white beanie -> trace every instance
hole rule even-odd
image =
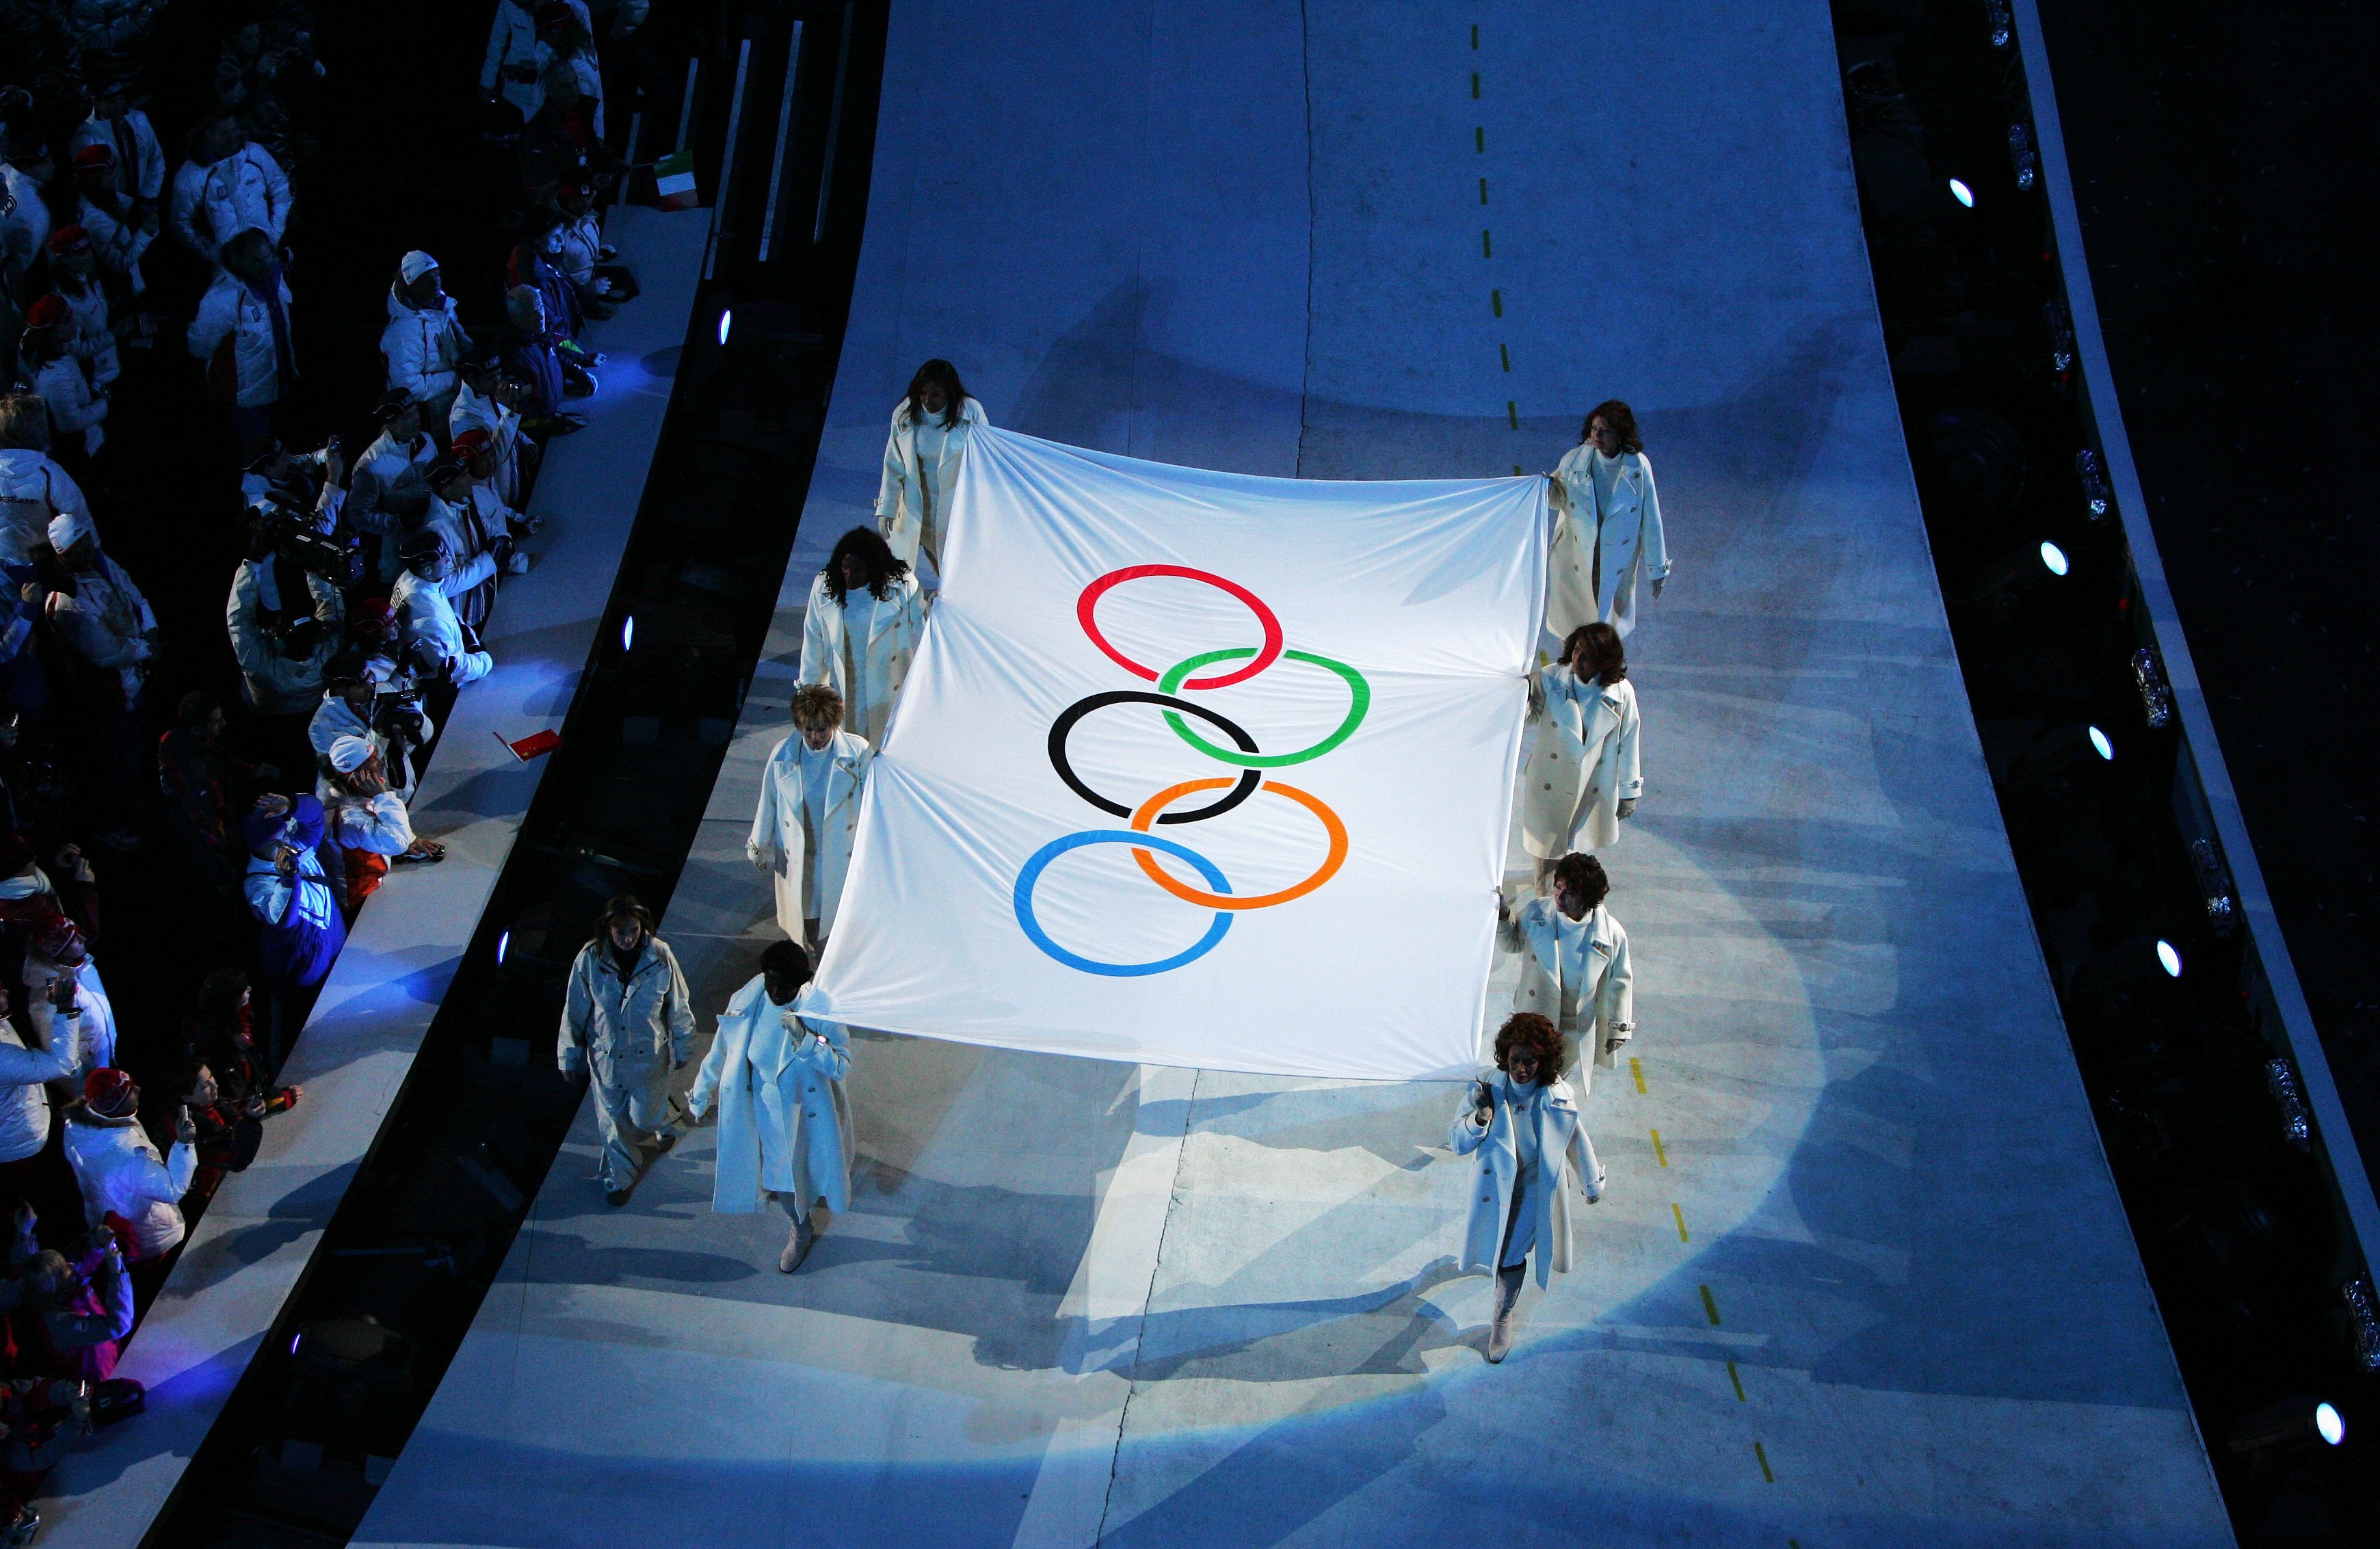
[[[89,517],[79,512],[62,510],[51,519],[47,526],[47,535],[51,547],[62,554],[84,539],[95,539],[95,530]]]
[[[333,742],[327,756],[334,770],[342,774],[354,772],[369,759],[374,750],[370,743],[363,738],[352,735],[342,735]]]
[[[400,260],[399,272],[402,280],[408,284],[418,281],[423,273],[440,267],[436,260],[425,251],[417,249],[407,252]]]

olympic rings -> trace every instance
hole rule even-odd
[[[1345,860],[1349,841],[1343,824],[1329,806],[1305,791],[1270,780],[1263,788],[1305,806],[1321,821],[1330,842],[1326,856],[1313,873],[1300,882],[1273,893],[1246,897],[1226,896],[1225,892],[1204,892],[1178,881],[1160,868],[1148,850],[1136,848],[1133,853],[1142,871],[1167,891],[1189,902],[1226,912],[1272,907],[1306,895],[1329,881]],[[1183,795],[1232,783],[1225,779],[1213,778],[1180,783],[1152,796],[1132,815],[1131,826],[1135,830],[1147,832],[1153,816]]]
[[[1246,587],[1205,571],[1172,564],[1146,564],[1122,568],[1097,578],[1081,592],[1077,602],[1077,619],[1087,636],[1108,657],[1138,677],[1156,682],[1160,673],[1126,657],[1106,638],[1096,621],[1096,603],[1106,591],[1125,581],[1154,576],[1172,576],[1205,582],[1233,596],[1250,609],[1263,628],[1264,645],[1247,666],[1232,673],[1190,683],[1186,686],[1194,690],[1220,688],[1248,680],[1269,668],[1282,653],[1283,635],[1281,624],[1269,607]]]
[[[1267,756],[1256,754],[1252,744],[1243,744],[1241,756],[1218,747],[1197,736],[1169,708],[1164,719],[1175,732],[1192,747],[1212,758],[1248,769],[1282,768],[1304,762],[1332,751],[1353,734],[1367,712],[1370,696],[1367,682],[1353,668],[1333,660],[1297,650],[1284,651],[1287,660],[1321,666],[1340,675],[1347,684],[1351,697],[1349,711],[1338,728],[1319,742],[1298,753]],[[1237,647],[1196,655],[1169,670],[1160,680],[1160,690],[1172,695],[1185,673],[1215,661],[1256,654],[1248,647]]]
[[[1061,963],[1083,972],[1108,976],[1146,976],[1178,968],[1209,952],[1225,937],[1234,915],[1219,911],[1207,932],[1189,948],[1169,958],[1140,963],[1110,963],[1084,957],[1058,945],[1040,926],[1033,908],[1033,891],[1047,865],[1060,855],[1077,848],[1102,843],[1123,843],[1157,848],[1189,862],[1218,889],[1228,889],[1228,881],[1210,861],[1183,844],[1148,833],[1113,830],[1084,830],[1056,839],[1035,853],[1020,871],[1014,888],[1014,907],[1019,925],[1035,945]]]
[[[1120,567],[1094,580],[1078,595],[1077,618],[1086,634],[1106,657],[1159,689],[1106,691],[1083,697],[1057,717],[1047,734],[1047,755],[1062,781],[1093,807],[1129,819],[1129,829],[1087,829],[1053,840],[1034,853],[1016,875],[1013,896],[1014,914],[1028,940],[1055,961],[1077,971],[1109,976],[1143,976],[1169,972],[1200,959],[1220,943],[1238,912],[1284,905],[1315,891],[1335,877],[1349,853],[1349,835],[1338,815],[1317,796],[1258,773],[1316,759],[1344,744],[1365,720],[1371,696],[1367,681],[1352,665],[1311,653],[1285,649],[1282,629],[1274,612],[1248,588],[1211,573],[1167,563]],[[1115,843],[1128,845],[1140,870],[1165,892],[1216,913],[1200,939],[1170,957],[1139,963],[1117,963],[1088,958],[1059,945],[1038,923],[1033,901],[1040,876],[1055,859],[1077,848]],[[1151,576],[1171,576],[1205,582],[1238,599],[1256,615],[1264,634],[1261,647],[1229,647],[1194,655],[1161,673],[1125,656],[1102,635],[1095,619],[1098,599],[1124,581]],[[1221,816],[1238,806],[1261,788],[1304,806],[1321,823],[1327,842],[1324,858],[1305,878],[1271,893],[1235,895],[1215,863],[1182,843],[1153,834],[1154,826],[1191,824]],[[1076,724],[1097,710],[1123,702],[1158,705],[1171,729],[1193,749],[1241,771],[1236,775],[1177,782],[1130,809],[1091,789],[1070,764],[1067,743]],[[1317,744],[1294,753],[1266,755],[1246,729],[1220,714],[1177,696],[1177,692],[1227,687],[1251,679],[1283,658],[1336,673],[1349,687],[1350,708],[1339,726]],[[1158,864],[1157,852],[1186,861],[1210,886],[1210,891],[1182,882]],[[1182,714],[1198,717],[1228,735],[1238,751],[1223,748],[1190,731]],[[1186,796],[1230,787],[1221,797],[1185,812],[1166,810]],[[1189,674],[1212,664],[1245,658],[1247,665],[1212,677],[1192,678]]]
[[[1066,754],[1067,742],[1075,724],[1092,712],[1116,703],[1143,702],[1171,707],[1202,717],[1225,731],[1246,755],[1257,754],[1257,744],[1241,726],[1217,713],[1168,695],[1136,690],[1115,690],[1087,696],[1069,708],[1052,724],[1047,743],[1050,759],[1063,781],[1090,805],[1118,817],[1130,817],[1134,809],[1097,793],[1075,773]],[[1188,824],[1220,815],[1238,805],[1256,791],[1262,778],[1250,767],[1229,795],[1196,811],[1170,815],[1159,820],[1170,824]]]

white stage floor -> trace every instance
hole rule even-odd
[[[590,428],[549,448],[532,506],[550,522],[531,544],[533,570],[504,582],[486,638],[497,668],[457,696],[411,810],[417,829],[448,846],[445,863],[395,873],[365,906],[281,1075],[306,1087],[305,1101],[270,1124],[253,1165],[225,1179],[128,1349],[118,1373],[148,1385],[148,1413],[106,1432],[53,1470],[41,1500],[44,1545],[120,1546],[136,1543],[178,1485],[185,1468],[293,1290],[403,1083],[515,841],[548,762],[521,763],[496,743],[560,725],[587,661],[659,437],[698,279],[707,225],[702,216],[621,207],[608,216],[607,236],[638,270],[645,295],[616,319],[594,325],[589,338],[610,355],[599,395],[581,404]]]
[[[602,1204],[583,1120],[358,1543],[518,1546],[662,1543],[1433,1545],[1479,1532],[1521,1544],[2223,1545],[2231,1540],[2044,976],[1941,615],[1875,317],[1822,0],[1470,9],[1335,0],[1045,4],[894,13],[864,261],[829,430],[761,681],[667,921],[708,1010],[746,977],[769,932],[764,882],[741,859],[758,762],[782,731],[804,592],[833,538],[868,513],[888,410],[920,358],[953,357],[999,424],[1188,465],[1324,478],[1486,475],[1549,467],[1602,397],[1633,401],[1660,477],[1678,576],[1631,644],[1646,721],[1645,807],[1609,860],[1639,968],[1637,1057],[1585,1103],[1612,1187],[1582,1222],[1579,1270],[1524,1297],[1524,1342],[1500,1369],[1481,1361],[1487,1281],[1452,1273],[1468,1177],[1439,1150],[1458,1091],[1150,1070],[859,1034],[851,1086],[862,1152],[855,1205],[795,1277],[774,1272],[782,1219],[709,1214],[710,1131],[697,1131],[615,1213]]]

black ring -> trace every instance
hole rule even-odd
[[[1262,752],[1251,735],[1239,725],[1208,708],[1169,695],[1139,690],[1116,690],[1093,695],[1077,701],[1055,720],[1049,733],[1048,752],[1055,771],[1073,791],[1097,808],[1115,816],[1129,818],[1135,809],[1106,799],[1091,789],[1074,770],[1066,754],[1066,742],[1075,724],[1090,713],[1116,703],[1148,703],[1197,716],[1227,734],[1243,753],[1253,755]],[[1160,824],[1186,824],[1222,815],[1246,800],[1262,782],[1261,770],[1243,769],[1233,789],[1205,807],[1162,814],[1155,820]]]

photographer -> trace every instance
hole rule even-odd
[[[412,658],[418,663],[433,669],[458,689],[485,676],[493,669],[492,655],[477,647],[476,637],[467,632],[455,603],[496,575],[495,562],[489,553],[480,553],[463,565],[456,563],[443,534],[426,527],[405,538],[397,550],[407,568],[390,595]]]
[[[449,430],[459,449],[462,439],[476,430],[489,436],[492,466],[484,475],[475,467],[475,477],[489,479],[498,499],[516,512],[525,507],[528,480],[535,469],[539,447],[522,430],[520,406],[527,395],[527,382],[504,373],[500,357],[493,350],[466,357],[458,366],[460,387],[449,418]]]
[[[324,778],[317,791],[327,801],[338,793],[327,781],[332,750],[340,738],[351,736],[365,740],[380,756],[395,793],[409,802],[414,788],[409,755],[431,741],[435,729],[421,707],[419,691],[403,677],[377,682],[362,651],[351,648],[335,655],[325,667],[326,695],[309,725],[309,738]]]
[[[311,529],[311,520],[279,499],[283,490],[276,485],[262,504],[248,508],[249,543],[234,576],[226,610],[227,632],[241,672],[243,696],[249,708],[264,717],[293,717],[311,714],[323,691],[322,668],[339,647],[346,606],[338,580],[353,578],[346,548]]]

